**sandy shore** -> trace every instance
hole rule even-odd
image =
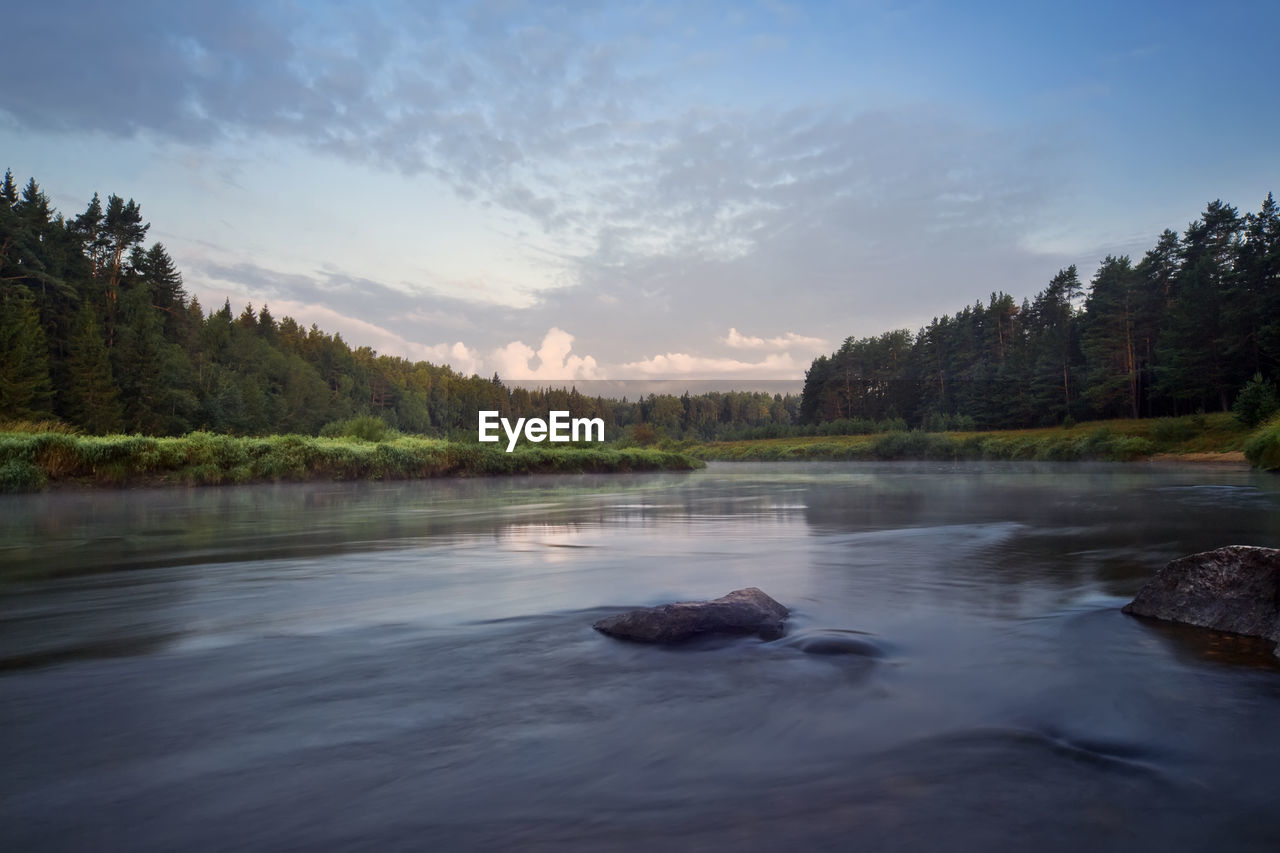
[[[1147,460],[1154,463],[1193,464],[1219,465],[1236,468],[1250,468],[1249,464],[1242,451],[1227,451],[1223,452],[1168,453],[1156,454]]]

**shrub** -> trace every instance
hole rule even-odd
[[[1117,439],[1112,443],[1109,458],[1115,461],[1129,461],[1151,455],[1155,450],[1155,446],[1147,439],[1136,436],[1125,436]]]
[[[0,465],[0,492],[28,492],[41,490],[47,485],[47,478],[42,470],[29,462],[18,459],[11,459]]]
[[[1232,408],[1232,412],[1241,423],[1249,427],[1256,427],[1280,409],[1280,401],[1275,384],[1269,380],[1265,380],[1260,373],[1255,373],[1238,394]]]
[[[342,421],[332,422],[321,429],[320,433],[321,437],[350,437],[376,443],[387,440],[390,436],[391,430],[387,423],[378,417],[370,415],[361,415]]]
[[[1105,458],[1108,454],[1114,439],[1114,434],[1109,427],[1103,426],[1092,431],[1078,446],[1081,455],[1093,458]]]
[[[1244,444],[1244,453],[1248,461],[1254,466],[1263,470],[1274,471],[1280,470],[1280,417],[1274,417],[1250,436]]]
[[[1151,435],[1158,442],[1169,444],[1177,444],[1188,440],[1195,436],[1198,431],[1192,418],[1160,418],[1155,421],[1151,428]]]

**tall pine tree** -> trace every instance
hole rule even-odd
[[[1,284],[0,289],[0,419],[24,419],[49,416],[52,395],[46,341],[34,300],[25,289],[13,284]]]

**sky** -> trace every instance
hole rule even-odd
[[[1062,268],[1075,263],[1086,282],[1106,254],[1142,255],[1166,227],[1180,232],[1215,198],[1255,212],[1269,191],[1280,191],[1280,98],[1276,57],[1280,2],[879,2],[467,2],[63,2],[47,0],[7,9],[0,63],[0,164],[22,182],[33,175],[62,214],[78,215],[95,192],[134,199],[205,309],[253,304],[385,353],[507,379],[801,379],[813,356],[836,349],[844,339],[921,326],[998,291],[1031,298]]]

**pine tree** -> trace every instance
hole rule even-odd
[[[1036,298],[1031,307],[1035,366],[1032,382],[1032,395],[1041,414],[1042,422],[1053,423],[1071,414],[1073,402],[1079,395],[1073,373],[1079,364],[1078,345],[1074,301],[1082,290],[1075,264],[1057,273],[1046,288]]]
[[[1230,291],[1230,300],[1224,311],[1224,337],[1231,336],[1230,340],[1223,339],[1222,345],[1228,355],[1233,357],[1232,374],[1235,379],[1258,372],[1266,376],[1280,376],[1280,209],[1269,192],[1258,213],[1246,216]]]
[[[1081,346],[1086,359],[1085,395],[1093,413],[1109,417],[1126,416],[1135,418],[1139,416],[1137,340],[1135,335],[1136,319],[1134,307],[1137,278],[1129,258],[1106,256],[1092,280],[1082,320]]]
[[[1165,402],[1161,401],[1156,379],[1157,361],[1156,346],[1174,298],[1180,265],[1181,245],[1178,235],[1167,228],[1160,236],[1155,247],[1148,251],[1135,269],[1136,291],[1133,295],[1134,323],[1140,394],[1147,416],[1153,415],[1157,409],[1165,409]]]
[[[113,193],[108,199],[106,210],[103,216],[101,238],[103,242],[105,262],[105,292],[107,312],[107,325],[106,342],[109,349],[114,344],[116,316],[121,282],[125,274],[124,261],[131,249],[143,241],[150,226],[143,222],[139,206],[131,199],[127,203]]]
[[[24,289],[7,283],[0,290],[0,418],[16,419],[37,418],[50,415],[49,405],[52,396],[46,340],[34,300]]]
[[[113,375],[121,392],[126,427],[129,431],[151,434],[163,432],[162,374],[166,349],[158,313],[152,305],[149,288],[141,283],[125,291],[121,297],[116,341],[110,352]]]
[[[10,168],[6,170],[2,185],[0,183],[0,202],[4,202],[11,207],[17,203],[19,197],[16,185]]]
[[[78,314],[74,335],[69,343],[67,402],[66,407],[74,422],[90,433],[103,434],[120,431],[123,424],[123,414],[119,400],[119,392],[113,381],[110,362],[99,324],[93,312],[87,307],[83,307]]]
[[[83,253],[90,259],[92,275],[96,278],[100,276],[107,265],[109,249],[108,239],[103,229],[104,215],[99,196],[96,192],[85,211],[74,219],[70,227],[80,242]]]
[[[1215,201],[1209,204],[1202,219],[1190,224],[1183,237],[1179,271],[1174,294],[1157,347],[1157,384],[1161,392],[1193,406],[1226,410],[1237,383],[1232,383],[1226,356],[1220,346],[1222,339],[1222,313],[1235,260],[1241,222],[1234,207]]]

